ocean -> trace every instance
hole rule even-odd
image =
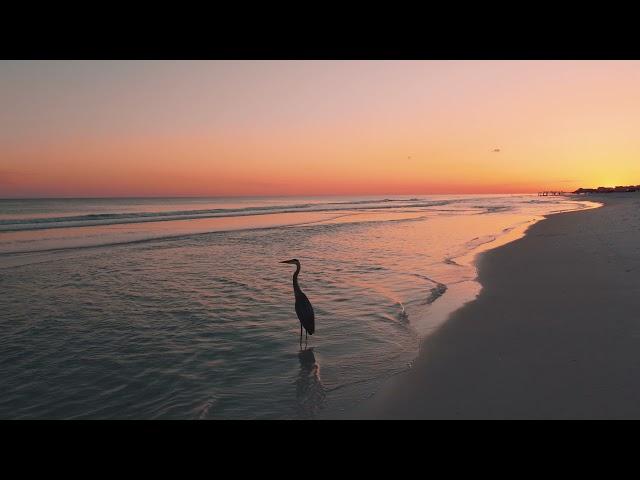
[[[54,199],[0,200],[0,419],[300,419],[333,418],[359,406],[389,378],[409,368],[419,349],[421,338],[438,328],[452,311],[476,297],[480,290],[473,259],[480,252],[520,237],[528,226],[548,214],[593,206],[574,197],[538,197],[534,195],[409,195],[397,196],[341,197]],[[301,349],[292,286],[293,266],[278,262],[297,257],[303,266],[298,281],[316,310],[316,332]]]

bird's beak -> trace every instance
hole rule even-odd
[[[293,261],[289,260],[285,261],[282,261],[278,263],[292,264],[294,263]]]

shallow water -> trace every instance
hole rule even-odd
[[[547,213],[587,207],[587,203],[561,197],[456,195],[326,198],[0,200],[0,325],[0,418],[325,418],[356,407],[388,377],[406,369],[416,355],[420,338],[441,324],[448,313],[479,293],[472,254],[506,240]],[[299,324],[293,308],[292,266],[277,263],[290,258],[301,259],[300,284],[315,307],[317,329],[304,350],[298,348]]]

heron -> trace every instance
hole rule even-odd
[[[315,320],[313,308],[307,297],[301,289],[298,283],[298,278],[301,268],[300,263],[298,259],[290,259],[279,263],[293,264],[296,265],[296,270],[293,276],[293,287],[295,298],[295,310],[300,322],[300,346],[302,343],[302,329],[305,328],[305,344],[309,335],[313,335],[315,331]]]

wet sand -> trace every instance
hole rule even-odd
[[[524,238],[482,254],[478,260],[479,280],[483,288],[477,299],[456,311],[442,327],[424,341],[419,357],[408,372],[391,380],[376,396],[350,415],[356,418],[392,419],[609,419],[640,418],[640,193],[591,195],[584,199],[605,203],[602,208],[554,215],[532,226]]]

